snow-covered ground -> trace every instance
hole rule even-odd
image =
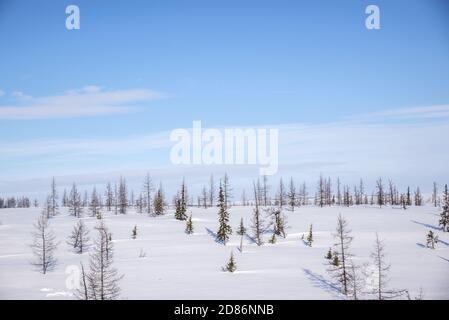
[[[369,256],[374,244],[376,231],[385,240],[387,259],[391,264],[389,287],[397,289],[408,289],[412,297],[417,296],[422,286],[425,299],[449,299],[449,235],[438,228],[439,210],[432,207],[412,207],[405,211],[398,208],[356,207],[344,208],[340,207],[320,208],[311,206],[299,208],[294,212],[285,211],[288,221],[287,237],[274,244],[268,244],[269,234],[264,234],[265,244],[259,247],[244,237],[243,253],[239,252],[240,237],[234,234],[226,246],[214,242],[214,233],[217,228],[217,209],[188,208],[193,215],[194,235],[184,234],[185,223],[174,219],[172,210],[162,217],[151,217],[131,211],[126,215],[104,214],[105,223],[112,232],[115,252],[114,265],[124,277],[120,284],[122,291],[121,297],[127,299],[343,299],[333,285],[326,271],[325,254],[334,242],[332,237],[339,212],[347,219],[353,235],[352,252],[356,263],[362,265],[371,261]],[[73,299],[72,292],[66,285],[66,268],[79,265],[80,261],[88,265],[88,253],[81,255],[72,252],[65,242],[77,220],[63,208],[58,216],[50,220],[50,224],[60,242],[56,254],[59,263],[56,268],[45,275],[38,272],[30,263],[33,259],[31,248],[33,224],[41,210],[35,208],[25,209],[0,209],[0,299]],[[248,230],[253,210],[249,207],[234,207],[230,209],[232,228],[236,230],[242,217]],[[441,240],[434,251],[425,247],[426,235],[430,229],[436,232]],[[230,252],[234,251],[238,270],[234,273],[222,272],[221,268],[229,260]],[[301,239],[302,234],[306,235],[313,222],[314,242],[312,247],[307,247]],[[91,239],[96,236],[95,226],[98,220],[87,217],[83,220],[89,228]],[[138,229],[138,237],[134,241],[130,235],[135,224]],[[145,253],[146,257],[139,257],[141,252]]]

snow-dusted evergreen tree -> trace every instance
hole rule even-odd
[[[448,232],[449,232],[449,195],[447,183],[444,188],[442,203],[442,211],[440,215],[439,225],[442,227],[443,231]]]
[[[62,207],[67,207],[68,205],[68,198],[67,191],[65,188],[63,192],[62,203]]]
[[[120,288],[118,284],[123,277],[124,276],[119,276],[117,271],[113,266],[113,247],[111,239],[111,236],[103,222],[96,228],[98,232],[98,237],[95,239],[93,249],[90,256],[90,261],[89,272],[81,277],[81,282],[83,282],[83,277],[86,281],[81,286],[80,291],[82,293],[77,295],[83,297],[87,300],[114,300],[118,298],[120,294]]]
[[[331,206],[332,204],[332,186],[331,179],[329,176],[327,180],[325,180],[325,201],[326,205]]]
[[[331,262],[330,263],[332,267],[339,267],[340,265],[340,261],[338,253],[335,250],[332,254]],[[332,268],[331,270],[333,270]]]
[[[190,215],[186,222],[186,224],[185,233],[189,234],[193,234],[194,230],[193,228],[192,215]]]
[[[58,196],[55,180],[54,176],[52,179],[50,195],[49,196],[49,216],[53,217],[57,215],[59,213]]]
[[[434,234],[434,233],[431,229],[427,235],[426,240],[426,244],[428,248],[435,249],[435,245],[438,241],[438,236]]]
[[[321,174],[318,182],[317,193],[315,199],[315,204],[321,206],[319,207],[323,207],[326,203],[326,199],[325,194],[326,193],[325,186],[326,185],[325,180]]]
[[[144,204],[143,195],[141,194],[139,194],[139,196],[136,201],[136,206],[137,212],[141,214],[142,212],[143,214]]]
[[[218,204],[219,210],[218,214],[219,218],[219,226],[217,232],[217,240],[226,244],[229,238],[232,233],[232,229],[229,223],[229,213],[227,208],[225,196],[224,189],[222,182],[220,180],[218,195]]]
[[[307,244],[311,247],[312,247],[313,239],[313,230],[312,232],[313,225],[311,224],[310,226],[308,235],[307,240]]]
[[[47,271],[51,271],[56,265],[57,261],[54,255],[57,245],[53,231],[49,227],[49,221],[45,214],[40,214],[38,219],[34,226],[36,230],[33,234],[33,242],[31,246],[35,259],[32,263],[34,265],[41,270],[44,275]]]
[[[352,255],[350,254],[349,249],[351,243],[353,238],[350,235],[350,231],[346,220],[340,214],[338,218],[337,225],[336,233],[334,233],[334,237],[336,241],[334,245],[334,258],[329,270],[331,274],[342,286],[342,291],[345,295],[349,295],[349,289],[350,273],[349,266],[348,262]],[[338,265],[334,264],[338,261]]]
[[[234,257],[233,252],[231,252],[231,255],[229,260],[225,267],[224,266],[223,271],[227,271],[232,273],[232,272],[236,271],[237,267]]]
[[[162,185],[160,185],[155,195],[154,200],[154,211],[155,215],[163,215],[165,212],[165,205],[166,207],[165,201],[165,197]]]
[[[395,186],[392,180],[390,179],[389,178],[388,185],[389,189],[388,190],[388,201],[392,206],[397,204],[395,200]]]
[[[358,192],[359,194],[358,204],[360,205],[363,204],[365,196],[366,196],[365,192],[365,188],[364,184],[363,179],[360,179]]]
[[[114,192],[113,190],[110,182],[108,182],[106,187],[106,191],[105,195],[106,197],[106,201],[105,206],[106,204],[107,211],[111,211],[114,204]]]
[[[128,193],[127,186],[125,178],[121,177],[120,176],[119,188],[119,192],[118,196],[119,196],[118,202],[119,210],[120,214],[125,214],[127,213],[128,203]]]
[[[276,233],[273,232],[272,236],[270,237],[269,242],[271,244],[275,244],[277,242]]]
[[[400,197],[400,204],[402,208],[402,209],[406,210],[407,208],[407,203],[405,194],[401,194]]]
[[[410,187],[407,187],[406,198],[406,202],[407,206],[412,206],[412,201],[411,196]]]
[[[238,229],[236,233],[238,233],[236,234],[242,236],[246,234],[246,229],[243,222],[243,218],[241,218],[240,224]]]
[[[332,250],[330,247],[325,257],[327,260],[331,261],[333,257]]]
[[[382,180],[382,178],[380,178],[376,181],[376,185],[377,193],[376,192],[377,206],[378,204],[381,208],[385,203],[385,195],[384,186]]]
[[[132,232],[131,235],[132,239],[136,239],[138,234],[137,226],[135,225],[133,229],[132,228]]]
[[[264,231],[263,221],[260,210],[259,205],[259,203],[257,195],[257,189],[255,183],[253,182],[254,193],[255,197],[255,205],[254,212],[252,220],[252,224],[253,238],[257,245],[260,246],[263,244],[262,235]]]
[[[295,207],[298,203],[296,188],[294,183],[293,178],[290,179],[289,190],[287,194],[288,200],[288,204],[291,210],[294,211]]]
[[[286,231],[285,231],[287,226],[286,224],[286,220],[280,208],[269,208],[268,211],[269,214],[272,218],[272,223],[274,227],[273,230],[274,234],[281,236],[286,239]]]
[[[89,204],[89,210],[91,214],[92,217],[97,217],[101,214],[100,211],[101,211],[100,200],[97,193],[96,188],[94,187],[92,192]]]
[[[415,206],[422,206],[423,199],[422,196],[421,192],[419,187],[418,186],[414,194],[414,198]]]
[[[154,190],[153,183],[151,177],[149,173],[147,173],[144,180],[143,187],[143,192],[144,206],[146,210],[146,213],[150,215],[152,214],[153,205],[152,200],[152,194]]]
[[[87,251],[90,246],[89,243],[89,232],[82,220],[83,219],[79,219],[72,232],[68,239],[67,244],[77,253],[82,254],[82,253]]]
[[[70,193],[68,207],[69,205],[69,213],[74,216],[78,218],[80,218],[83,210],[82,204],[81,197],[80,193],[78,191],[75,183],[73,183]]]
[[[178,220],[186,220],[187,218],[187,213],[186,215],[187,207],[187,202],[186,204],[187,198],[186,189],[184,179],[181,186],[181,189],[176,198],[175,203],[176,207],[175,212],[175,218]]]

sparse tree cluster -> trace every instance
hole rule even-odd
[[[111,234],[102,221],[98,227],[97,226],[98,235],[94,242],[89,263],[89,270],[85,271],[83,265],[82,270],[80,288],[77,293],[78,298],[82,300],[114,300],[118,298],[120,293],[119,281],[123,278],[113,266],[113,247],[111,239]]]

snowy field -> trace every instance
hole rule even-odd
[[[334,241],[333,236],[339,212],[347,219],[354,238],[351,251],[355,256],[354,261],[361,265],[369,263],[376,232],[385,240],[387,259],[391,264],[389,287],[396,289],[408,289],[412,298],[418,295],[421,287],[426,299],[449,299],[449,235],[438,228],[439,210],[430,206],[414,207],[404,210],[397,208],[357,207],[344,208],[340,207],[322,208],[310,206],[299,208],[295,212],[285,211],[288,221],[287,238],[278,238],[277,244],[268,244],[269,233],[264,235],[265,245],[258,247],[248,237],[243,240],[243,252],[239,252],[240,236],[235,234],[242,216],[248,230],[253,212],[250,207],[234,207],[230,209],[232,226],[234,234],[225,246],[214,241],[214,233],[217,228],[217,209],[188,208],[189,213],[193,214],[194,235],[184,234],[185,222],[175,220],[171,209],[165,216],[151,217],[131,211],[126,215],[104,214],[105,223],[113,233],[114,253],[114,265],[124,277],[120,282],[122,299],[340,299],[344,298],[333,285],[332,280],[327,272],[325,255]],[[88,265],[88,252],[81,255],[72,252],[65,242],[78,219],[68,215],[65,208],[60,209],[61,213],[49,222],[60,242],[56,254],[58,261],[56,268],[44,275],[37,271],[30,263],[33,259],[31,248],[33,224],[41,211],[36,208],[24,209],[0,209],[0,299],[74,299],[72,291],[66,287],[66,267],[73,265],[78,266],[81,260]],[[425,247],[426,235],[430,229],[436,232],[441,240],[434,250]],[[221,268],[228,260],[233,250],[238,268],[235,273],[222,272]],[[302,234],[306,236],[311,222],[313,226],[314,244],[309,248],[301,239]],[[84,221],[89,228],[91,239],[97,236],[97,232],[93,229],[97,222],[96,218],[86,217]],[[131,233],[135,224],[138,229],[137,239],[132,239]],[[139,257],[142,251],[146,257]],[[364,298],[373,298],[367,294]]]

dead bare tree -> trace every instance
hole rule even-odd
[[[52,230],[49,229],[49,221],[43,212],[38,218],[37,222],[34,226],[36,230],[33,234],[34,240],[31,246],[36,259],[31,263],[41,270],[43,274],[45,274],[56,266],[57,261],[55,257],[53,256],[58,244],[55,241],[55,236]]]
[[[347,296],[350,292],[350,285],[351,275],[349,265],[349,261],[352,256],[349,251],[350,245],[353,239],[350,235],[351,230],[348,229],[348,225],[346,220],[340,214],[338,218],[337,225],[336,233],[334,233],[334,237],[336,241],[334,245],[334,251],[337,258],[338,263],[332,264],[329,270],[334,279],[336,279],[342,286],[342,292]]]
[[[111,239],[111,235],[102,220],[97,228],[98,236],[95,240],[93,250],[90,256],[89,274],[84,274],[84,267],[81,282],[81,294],[78,296],[86,300],[114,300],[118,298],[120,294],[120,288],[118,285],[119,281],[123,278],[123,275],[119,276],[117,270],[112,266],[113,260],[113,248]]]
[[[374,276],[375,279],[373,289],[371,290],[371,294],[374,294],[378,300],[390,299],[402,296],[402,295],[406,294],[407,290],[400,290],[386,289],[389,282],[388,272],[389,272],[391,265],[385,261],[386,254],[385,253],[385,248],[384,241],[380,239],[376,232],[376,237],[374,249],[371,255],[375,269]]]
[[[75,226],[67,242],[73,249],[75,252],[81,254],[87,250],[88,250],[89,246],[89,239],[88,235],[89,233],[85,225],[81,219],[80,219]]]
[[[262,237],[263,229],[263,222],[259,206],[259,202],[258,191],[254,182],[253,183],[254,193],[255,199],[255,203],[254,214],[252,220],[252,224],[253,236],[255,241],[258,246],[261,246],[263,243]]]

